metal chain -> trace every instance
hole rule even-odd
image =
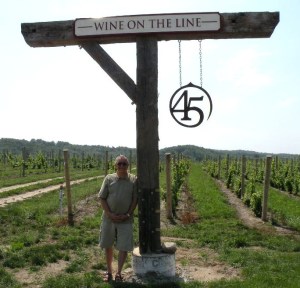
[[[200,87],[202,87],[203,83],[203,77],[202,60],[202,40],[198,40],[199,44],[199,55],[200,73]],[[182,66],[181,49],[181,40],[178,40],[179,50],[179,82],[181,88],[182,86]]]
[[[203,78],[202,63],[202,40],[198,40],[199,44],[199,54],[200,70],[200,87],[202,87],[203,82]]]
[[[179,52],[179,82],[181,88],[182,86],[182,70],[181,55],[181,40],[178,40]]]

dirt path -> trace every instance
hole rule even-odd
[[[247,227],[270,233],[275,233],[283,235],[286,235],[291,234],[300,236],[299,233],[290,229],[284,228],[285,227],[274,226],[267,222],[262,221],[261,219],[255,216],[254,212],[249,209],[233,192],[226,188],[225,184],[221,181],[220,180],[216,180],[217,183],[221,191],[225,194],[227,198],[229,203],[236,209],[237,213],[237,215],[241,220]]]
[[[56,184],[58,185],[54,185],[28,192],[23,193],[19,195],[15,195],[0,199],[0,208],[5,206],[11,203],[22,201],[42,194],[57,190],[58,192],[60,188],[60,184]],[[87,180],[92,180],[98,178],[105,177],[103,176],[94,176],[96,177],[92,177],[71,181],[70,184],[72,185],[79,184]],[[51,181],[53,179],[47,179],[49,180],[44,180],[31,183],[24,184],[22,185],[17,185],[6,188],[16,187],[12,189],[19,188],[15,186],[24,187],[39,183],[43,183]],[[9,188],[8,190],[5,191],[9,191]]]
[[[34,182],[27,183],[15,185],[7,187],[5,187],[0,189],[0,193],[6,192],[12,190],[19,188],[26,187],[33,185],[42,183],[46,183],[56,179],[62,179],[65,177],[55,177],[57,178],[49,179],[41,180]]]

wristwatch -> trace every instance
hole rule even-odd
[[[129,213],[125,214],[129,217],[127,218],[130,218],[130,214]]]

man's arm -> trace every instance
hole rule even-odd
[[[134,197],[132,202],[128,210],[127,214],[129,214],[131,216],[133,213],[136,207],[138,202],[137,197]]]
[[[114,222],[122,222],[124,219],[123,215],[116,215],[116,214],[111,212],[107,202],[106,199],[100,197],[100,202],[102,207],[105,212],[106,216]]]

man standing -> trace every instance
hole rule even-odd
[[[128,169],[129,161],[123,154],[115,158],[116,173],[108,174],[103,181],[99,194],[100,201],[103,209],[102,220],[100,231],[100,247],[105,250],[107,269],[103,281],[108,282],[112,280],[112,272],[113,250],[114,242],[116,248],[119,252],[118,257],[118,269],[115,277],[115,281],[122,281],[122,269],[127,257],[127,254],[133,250],[133,213],[137,205],[137,179],[135,175],[128,173]]]

